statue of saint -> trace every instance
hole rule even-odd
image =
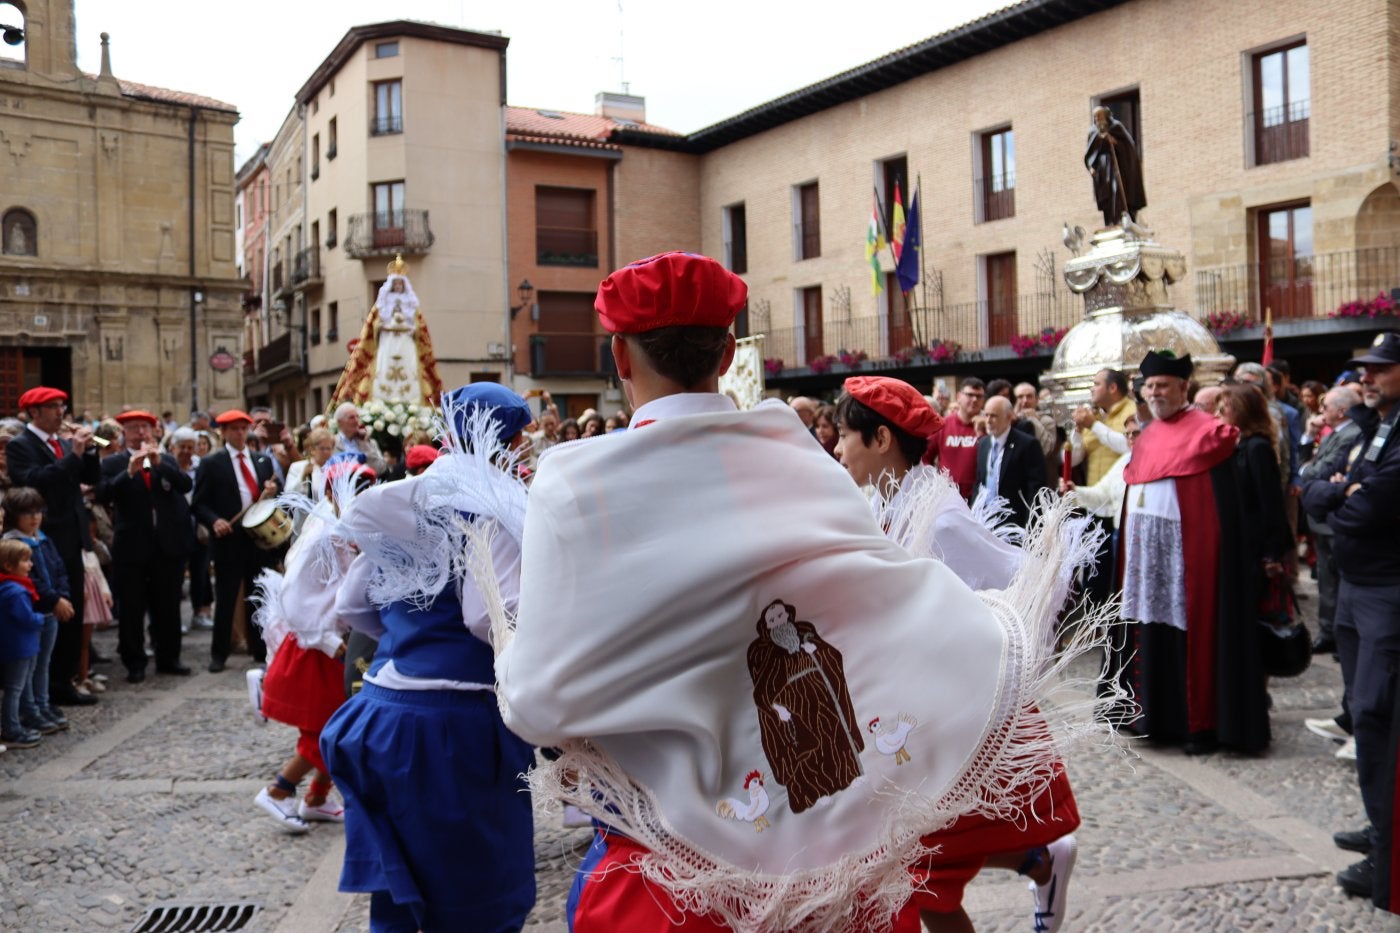
[[[371,398],[387,402],[406,402],[422,405],[434,405],[443,390],[426,324],[419,310],[419,301],[406,274],[407,266],[398,256],[388,267],[388,277],[379,290],[376,302],[366,319],[360,335],[350,346],[351,354],[330,402],[331,409],[345,400],[359,404]]]
[[[1135,142],[1125,126],[1115,118],[1107,107],[1099,106],[1093,110],[1094,127],[1089,133],[1084,160],[1091,176],[1097,206],[1102,211],[1105,225],[1116,225],[1126,219],[1136,221],[1137,212],[1146,206],[1140,159]]]

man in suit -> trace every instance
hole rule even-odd
[[[255,662],[263,663],[267,652],[260,634],[252,622],[254,585],[257,574],[271,563],[270,555],[260,550],[236,520],[255,500],[276,496],[278,488],[269,456],[249,450],[246,439],[253,419],[236,408],[219,415],[216,421],[223,433],[224,447],[201,460],[196,472],[192,505],[197,520],[212,530],[211,550],[215,569],[215,618],[209,670],[212,674],[224,670],[230,649],[234,611],[242,588],[247,625],[248,646]]]
[[[18,407],[30,417],[26,429],[12,440],[5,451],[12,485],[34,487],[43,497],[46,508],[42,530],[54,542],[71,584],[70,608],[58,615],[59,626],[50,665],[50,702],[59,705],[92,705],[97,698],[77,693],[72,681],[77,674],[82,642],[83,594],[83,549],[92,547],[81,485],[96,485],[100,477],[98,454],[92,443],[92,430],[84,424],[75,428],[71,440],[61,440],[58,435],[64,426],[68,397],[62,390],[38,386],[21,395]]]
[[[984,405],[987,433],[977,441],[976,497],[999,496],[1006,500],[1014,524],[1024,527],[1029,519],[1030,507],[1040,489],[1046,486],[1045,461],[1039,444],[1032,435],[1011,429],[1014,414],[1011,402],[1002,396],[991,396]]]
[[[115,517],[113,557],[119,602],[119,652],[130,683],[141,683],[146,677],[144,622],[149,609],[157,672],[185,676],[192,671],[180,661],[182,633],[180,623],[181,583],[194,536],[185,495],[194,485],[172,455],[162,454],[154,436],[160,425],[153,414],[133,409],[115,417],[122,426],[126,450],[103,459],[98,500],[114,508]]]

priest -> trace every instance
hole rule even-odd
[[[1150,351],[1142,361],[1143,394],[1154,419],[1141,434],[1124,474],[1127,485],[1122,615],[1129,623],[1126,675],[1142,711],[1129,728],[1155,740],[1182,744],[1186,754],[1206,753],[1221,745],[1251,753],[1269,746],[1266,682],[1257,645],[1256,607],[1250,598],[1253,568],[1243,566],[1241,492],[1233,457],[1239,430],[1188,404],[1188,383],[1193,371],[1192,358],[1165,351]]]

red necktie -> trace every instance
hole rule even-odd
[[[257,481],[246,460],[246,453],[238,453],[236,457],[241,474],[253,500],[257,500],[260,494]]]
[[[141,475],[144,482],[145,486],[148,491],[151,489],[151,472],[148,465],[143,464],[143,468],[141,471]]]
[[[59,441],[55,438],[51,437],[48,442],[56,458],[61,459],[64,457]]]

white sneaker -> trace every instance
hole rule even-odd
[[[1353,761],[1357,759],[1356,742],[1354,737],[1349,737],[1334,754],[1336,758]]]
[[[344,823],[344,808],[338,805],[328,797],[326,801],[318,805],[309,805],[304,800],[297,806],[297,814],[304,822],[325,822]]]
[[[298,802],[290,797],[283,799],[274,798],[265,786],[255,798],[255,804],[271,815],[286,832],[293,834],[303,834],[309,831],[309,825],[297,814]]]
[[[563,813],[563,828],[577,828],[589,826],[592,824],[591,818],[576,806],[570,804],[564,806]]]
[[[1315,718],[1307,718],[1304,723],[1307,729],[1318,736],[1345,742],[1351,735],[1339,725],[1334,718],[1319,719]]]
[[[1051,865],[1051,875],[1044,887],[1031,880],[1030,887],[1035,906],[1033,930],[1037,933],[1056,933],[1065,918],[1068,885],[1077,857],[1077,841],[1073,835],[1067,835],[1049,844],[1047,850]]]

